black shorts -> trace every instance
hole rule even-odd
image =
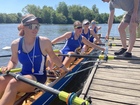
[[[39,82],[44,84],[46,82],[47,78],[46,74],[46,70],[44,70],[44,74],[42,75],[34,75],[36,78],[38,83]]]

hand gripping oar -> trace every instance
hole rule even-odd
[[[77,105],[89,105],[91,104],[87,101],[81,98],[77,97],[75,93],[72,93],[70,94],[66,92],[57,90],[57,89],[52,88],[44,84],[42,84],[33,80],[29,79],[24,77],[19,74],[11,73],[12,72],[7,72],[7,75],[11,75],[12,76],[16,79],[31,85],[44,90],[45,91],[47,91],[53,94],[54,94],[58,95],[59,99],[65,102],[69,105],[74,105],[72,104]]]
[[[112,47],[113,46],[123,46],[121,44],[109,43],[108,42],[108,46]],[[140,48],[140,46],[134,46],[132,47]],[[105,46],[105,44],[96,44],[99,45]],[[128,46],[127,45],[127,47],[128,47]]]
[[[14,73],[22,71],[21,70],[21,68],[14,68],[16,69],[11,69],[10,72]],[[1,69],[0,67],[0,71],[1,73]]]
[[[73,54],[60,54],[57,56],[62,56],[71,57],[84,58],[97,58],[101,60],[112,60],[116,59],[123,60],[140,60],[140,58],[132,57],[129,58],[129,57],[115,56],[101,55],[97,56],[99,55],[96,56],[92,55],[87,55]]]

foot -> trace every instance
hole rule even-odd
[[[124,57],[132,57],[132,53],[126,52],[124,53]]]
[[[113,53],[116,55],[122,55],[125,51],[126,53],[127,49],[121,48],[121,49]]]

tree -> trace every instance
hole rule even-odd
[[[60,2],[56,10],[58,13],[62,13],[67,19],[68,16],[68,8],[65,2]]]

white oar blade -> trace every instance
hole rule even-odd
[[[5,47],[1,49],[5,50],[11,50],[11,47],[9,46],[5,46]]]

